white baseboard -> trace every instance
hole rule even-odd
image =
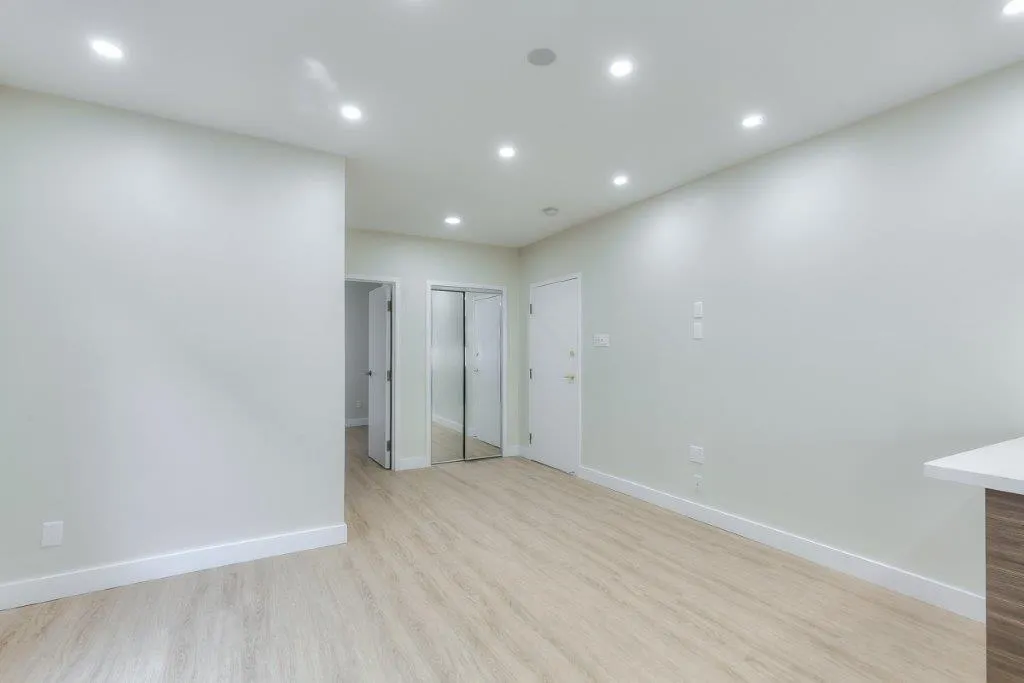
[[[714,508],[586,467],[581,467],[577,473],[580,478],[653,504],[710,525],[797,556],[978,621],[985,622],[985,597],[895,567],[836,548]]]
[[[346,421],[346,427],[355,427],[368,426],[369,418],[347,418]]]
[[[53,575],[0,584],[0,610],[44,602],[213,568],[329,546],[347,543],[347,524],[339,525],[186,550],[174,553],[94,567]]]
[[[431,466],[429,455],[424,457],[412,458],[396,459],[394,463],[394,471],[406,471],[427,468]]]
[[[436,414],[432,416],[433,421],[444,427],[452,430],[461,432],[463,429],[463,424],[459,422],[442,417]]]

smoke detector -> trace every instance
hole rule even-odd
[[[528,53],[527,57],[527,61],[534,66],[545,67],[550,65],[556,61],[557,57],[556,53],[553,50],[545,48],[538,48],[540,49],[535,49]]]

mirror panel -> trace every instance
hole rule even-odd
[[[468,292],[466,296],[466,315],[465,319],[466,341],[466,437],[465,456],[467,460],[500,456],[502,451],[502,299],[499,293]]]
[[[465,333],[464,292],[433,290],[431,294],[431,372],[432,376],[431,393],[431,463],[437,464],[464,460],[465,455],[464,425],[465,421]]]

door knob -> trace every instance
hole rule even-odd
[[[568,374],[563,377],[569,382],[574,382],[576,378],[576,374]]]

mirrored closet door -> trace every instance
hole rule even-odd
[[[435,288],[431,290],[430,361],[431,389],[431,463],[438,464],[502,456],[503,401],[503,295],[501,291]]]

